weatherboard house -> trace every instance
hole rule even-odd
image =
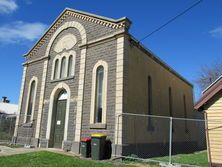
[[[151,125],[151,121],[145,119],[136,127],[128,120],[119,115],[126,113],[173,116],[178,117],[194,117],[193,111],[193,104],[192,85],[132,37],[128,32],[131,24],[130,20],[125,17],[116,20],[71,9],[65,9],[35,45],[25,56],[26,60],[22,67],[24,67],[19,102],[19,114],[17,118],[14,139],[18,143],[26,143],[28,140],[32,146],[39,147],[54,147],[79,153],[80,143],[81,138],[89,136],[93,133],[105,133],[112,144],[112,152],[121,155],[129,153],[133,149],[135,144],[145,148],[144,146],[149,146],[150,150],[161,143],[162,134],[168,133],[168,128],[160,123]],[[179,133],[190,135],[195,133],[183,133],[175,127],[174,142],[181,146],[184,144],[184,136]],[[188,128],[191,132],[194,128],[188,126],[181,122],[181,126],[184,130]],[[135,139],[132,129],[137,129],[137,142]],[[190,144],[195,144],[196,138],[191,136]],[[147,132],[153,133],[151,135],[143,135]]]
[[[222,76],[221,76],[209,86],[202,92],[202,96],[199,100],[195,105],[195,109],[203,113],[206,121],[205,126],[207,142],[208,154],[208,158],[209,166],[215,167],[219,167],[222,166],[222,159],[221,155],[222,149],[221,143],[222,145],[222,140],[221,135],[222,137]]]

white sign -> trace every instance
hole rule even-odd
[[[57,120],[57,125],[61,125],[61,120]]]

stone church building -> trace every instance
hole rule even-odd
[[[89,136],[93,133],[105,133],[112,143],[112,149],[120,154],[124,154],[124,147],[127,147],[124,140],[127,138],[129,146],[135,144],[133,140],[133,135],[128,131],[130,127],[130,120],[126,123],[124,118],[117,116],[126,113],[130,113],[193,118],[193,102],[192,85],[171,68],[162,61],[130,35],[128,31],[132,22],[125,17],[116,20],[84,12],[66,8],[28,53],[24,56],[26,60],[23,66],[23,76],[21,86],[19,105],[19,114],[16,121],[16,126],[14,134],[14,140],[18,143],[29,143],[36,147],[51,147],[64,149],[79,153],[80,143],[81,138]],[[144,131],[155,129],[155,125],[151,129],[144,128],[142,126],[137,128],[141,135],[139,143],[148,144],[149,140],[143,141]],[[183,144],[183,138],[175,128],[175,135],[177,135],[177,142]],[[153,145],[159,142],[154,133],[152,141]],[[194,129],[184,123],[183,128]],[[142,123],[147,126],[151,123],[147,120]],[[193,136],[193,143],[197,139]]]

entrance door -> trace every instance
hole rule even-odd
[[[55,106],[54,113],[52,119],[52,125],[51,129],[52,131],[50,139],[51,141],[50,147],[58,148],[62,148],[62,143],[64,136],[64,131],[65,119],[66,107],[67,99],[67,95],[65,91],[62,91],[59,95],[57,101],[55,102]]]

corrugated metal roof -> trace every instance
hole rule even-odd
[[[222,77],[220,77],[212,84],[204,91],[202,96],[195,105],[194,109],[195,108],[197,110],[201,110],[203,106],[211,100],[216,94],[222,90]]]
[[[16,115],[18,112],[18,105],[14,104],[0,102],[0,113],[8,114],[12,115]]]

